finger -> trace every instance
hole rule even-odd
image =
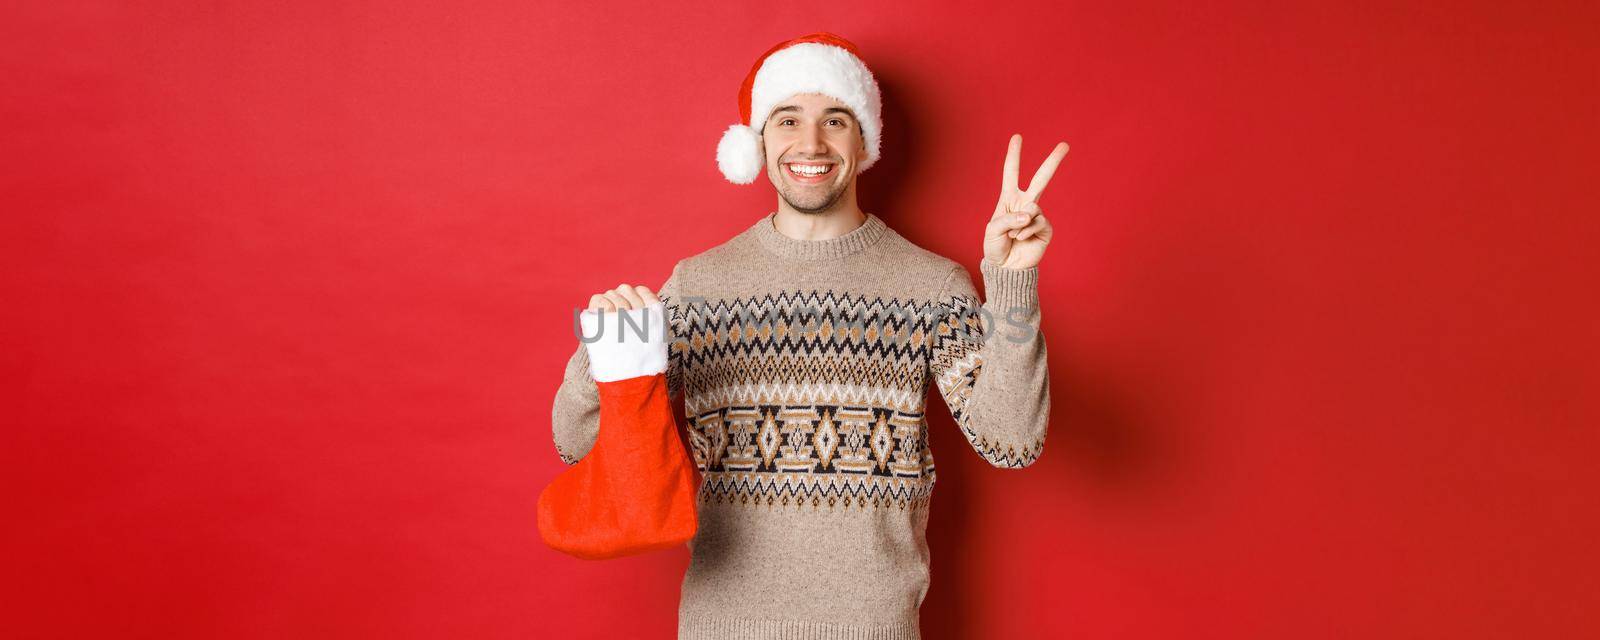
[[[1007,213],[992,220],[986,227],[986,236],[991,238],[1009,234],[1016,230],[1024,227],[1029,223],[1031,216],[1021,213]]]
[[[1004,220],[1009,228],[1014,230],[1022,228],[1031,223],[1034,217],[1042,213],[1042,209],[1035,203],[1030,201],[1026,201],[1020,205],[1010,210],[1004,214]]]
[[[1022,141],[1020,134],[1013,134],[1009,142],[1007,154],[1004,163],[1002,192],[1019,190],[1018,183],[1021,145]]]
[[[1042,215],[1035,217],[1027,224],[1018,229],[1014,229],[1009,232],[1009,236],[1016,240],[1023,240],[1037,233],[1043,228],[1048,226]]]
[[[657,295],[648,288],[643,286],[636,286],[635,290],[646,306],[653,304],[657,304],[661,302]]]
[[[1065,142],[1060,142],[1039,168],[1031,180],[1028,189],[1025,193],[1029,200],[1037,200],[1055,172],[1058,166],[1069,150],[1069,145]]]
[[[619,311],[631,308],[630,303],[613,289],[602,294],[606,299],[612,303],[613,309]]]
[[[1042,213],[1042,209],[1037,204],[1030,201],[1024,201],[1021,205],[1008,209],[1002,213],[1004,227],[1008,229],[1006,233],[1010,237],[1015,238],[1021,229],[1032,223],[1036,216]]]
[[[619,284],[614,291],[628,302],[628,309],[641,309],[644,305],[643,300],[634,290],[633,286],[625,284]]]
[[[601,294],[594,294],[590,299],[588,310],[611,311],[615,309],[613,304]]]
[[[1048,237],[1048,232],[1050,228],[1050,224],[1043,214],[1035,217],[1031,223],[1026,227],[1018,231],[1014,239],[1021,241],[1035,236]]]

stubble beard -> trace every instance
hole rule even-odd
[[[823,197],[807,199],[800,195],[791,192],[792,187],[788,181],[781,176],[777,176],[778,192],[781,198],[794,210],[802,214],[815,215],[826,213],[834,207],[849,188],[849,183],[836,183]],[[783,170],[780,165],[779,171]]]

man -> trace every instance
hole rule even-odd
[[[602,313],[665,306],[670,346],[666,371],[671,394],[683,398],[688,439],[703,481],[698,494],[699,531],[689,543],[691,562],[683,581],[679,613],[679,638],[919,638],[918,610],[930,583],[925,527],[935,472],[923,417],[928,386],[935,384],[973,450],[996,467],[1023,468],[1038,459],[1047,430],[1049,400],[1045,343],[1038,329],[1037,266],[1053,232],[1036,201],[1068,148],[1060,143],[1022,191],[1017,184],[1021,137],[1011,138],[999,203],[984,233],[982,271],[988,301],[980,304],[971,278],[960,264],[915,246],[857,205],[856,176],[878,160],[881,125],[878,86],[851,43],[831,34],[815,34],[780,44],[758,60],[740,91],[742,124],[730,127],[718,147],[718,164],[729,181],[749,184],[763,168],[778,194],[778,208],[729,241],[678,263],[657,296],[645,287],[624,284],[590,298],[588,309]],[[563,461],[576,463],[596,440],[598,401],[588,355],[581,345],[569,363],[554,405],[554,442]]]

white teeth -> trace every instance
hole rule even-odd
[[[827,165],[819,166],[798,165],[792,164],[788,165],[790,170],[797,174],[808,176],[814,176],[821,175],[828,172],[832,167]]]

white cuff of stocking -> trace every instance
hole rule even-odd
[[[655,303],[642,308],[618,311],[586,310],[580,313],[581,336],[588,354],[591,375],[598,382],[608,382],[666,372],[667,366],[666,323],[663,304]]]

